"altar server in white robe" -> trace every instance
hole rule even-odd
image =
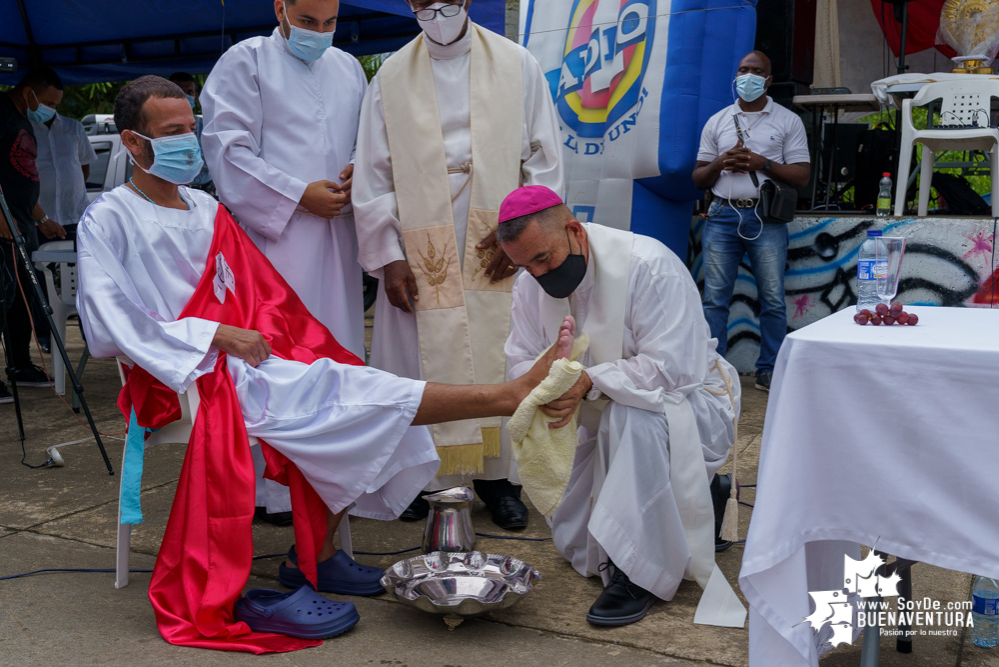
[[[410,4],[424,32],[383,64],[365,95],[357,146],[357,177],[353,195],[362,267],[382,281],[375,309],[371,365],[407,377],[454,382],[497,382],[506,373],[501,347],[509,329],[510,291],[514,272],[494,240],[497,208],[505,195],[520,184],[542,184],[562,193],[563,186],[558,119],[544,75],[532,55],[522,47],[471,22],[466,13],[471,0],[412,0]],[[527,526],[527,509],[520,500],[520,488],[507,480],[516,476],[506,435],[498,419],[480,422],[435,427],[432,433],[442,459],[442,471],[427,490],[447,488],[474,480],[477,493],[490,508],[494,522],[506,529]],[[449,300],[426,265],[429,242],[435,253],[446,252],[446,280],[453,283]],[[402,518],[413,521],[427,516],[428,504],[418,497]]]
[[[326,325],[344,347],[363,359],[365,355],[361,267],[357,263],[357,239],[350,207],[353,155],[360,108],[367,83],[361,64],[352,56],[332,46],[339,5],[338,0],[275,1],[275,12],[279,24],[269,36],[251,38],[237,43],[224,53],[208,77],[200,98],[204,115],[203,150],[219,197],[319,321]],[[258,505],[266,505],[271,515],[257,514],[276,523],[290,523],[290,499],[285,488],[260,478],[258,482]],[[263,459],[255,452],[260,473]]]
[[[589,334],[590,348],[580,360],[586,368],[576,386],[541,410],[565,424],[579,408],[578,448],[565,495],[549,519],[556,548],[582,576],[601,575],[606,588],[588,612],[587,619],[597,625],[623,625],[641,620],[656,599],[671,600],[683,578],[694,578],[705,590],[695,621],[741,627],[747,614],[714,562],[715,526],[709,483],[729,455],[740,397],[737,372],[715,352],[694,282],[681,259],[657,240],[593,223],[578,223],[556,194],[543,188],[522,188],[506,198],[500,212],[498,238],[512,261],[526,270],[517,277],[513,292],[512,330],[505,347],[513,378],[530,369],[536,358],[554,343],[565,314],[574,316],[578,334]]]
[[[509,415],[546,374],[554,355],[542,360],[526,379],[488,386],[449,386],[398,377],[366,366],[343,365],[325,357],[309,365],[272,356],[262,334],[195,317],[178,318],[203,278],[214,233],[219,203],[201,191],[178,186],[195,178],[201,167],[194,117],[181,89],[167,80],[147,75],[122,88],[115,103],[115,121],[136,171],[128,183],[100,196],[88,209],[79,227],[77,305],[91,353],[97,358],[117,356],[142,368],[173,391],[185,392],[197,378],[214,370],[219,349],[225,353],[249,436],[262,439],[295,463],[330,510],[330,529],[319,557],[319,591],[375,595],[381,591],[381,569],[359,566],[332,545],[333,532],[342,513],[353,504],[352,515],[394,520],[434,475],[440,463],[425,425],[450,420]],[[281,566],[281,582],[293,585],[296,565],[290,560]],[[234,284],[254,280],[254,276],[236,275]]]

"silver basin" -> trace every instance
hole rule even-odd
[[[449,553],[439,551],[397,562],[387,570],[381,581],[386,590],[404,604],[434,614],[453,614],[466,617],[508,608],[533,588],[533,582],[541,578],[541,574],[530,565],[512,557],[479,552]]]

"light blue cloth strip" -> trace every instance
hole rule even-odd
[[[120,495],[121,524],[137,524],[143,522],[140,499],[145,437],[152,430],[138,426],[136,414],[133,407],[131,414],[126,438],[125,453],[121,475],[122,479]]]

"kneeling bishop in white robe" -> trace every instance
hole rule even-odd
[[[323,358],[309,365],[272,356],[255,368],[231,354],[227,361],[249,436],[261,438],[295,463],[334,514],[356,503],[350,514],[379,519],[395,519],[432,478],[440,465],[427,428],[410,426],[422,399],[425,382],[396,377],[364,366],[345,365]],[[95,357],[127,357],[174,391],[185,392],[198,377],[213,371],[218,351],[211,345],[219,323],[192,317],[177,320],[205,272],[219,203],[203,192],[181,187],[180,194],[192,207],[187,211],[156,206],[123,186],[101,196],[87,210],[78,230],[78,308],[91,353]]]
[[[606,586],[610,573],[599,565],[610,560],[638,586],[665,600],[672,600],[683,577],[696,580],[705,590],[694,622],[742,628],[747,613],[714,563],[714,520],[708,485],[729,454],[740,397],[737,373],[717,352],[702,311],[698,291],[685,265],[671,250],[655,239],[590,223],[585,225],[591,254],[583,281],[567,299],[552,299],[532,276],[524,271],[513,285],[512,329],[505,348],[513,379],[527,372],[538,355],[555,343],[563,317],[570,314],[576,319],[577,334],[589,334],[591,348],[579,359],[602,398],[580,403],[578,442],[569,485],[558,507],[549,518],[556,548],[582,576],[601,575]],[[725,375],[734,380],[732,400],[726,393]]]

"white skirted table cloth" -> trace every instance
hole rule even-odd
[[[801,620],[813,611],[808,591],[842,589],[844,553],[859,559],[860,545],[877,546],[879,551],[957,571],[999,577],[999,510],[995,492],[999,469],[999,309],[909,307],[919,318],[918,326],[859,326],[853,322],[854,308],[843,310],[787,336],[778,356],[762,440],[756,501],[738,581],[750,606],[750,667],[817,666],[820,653],[812,628]]]

